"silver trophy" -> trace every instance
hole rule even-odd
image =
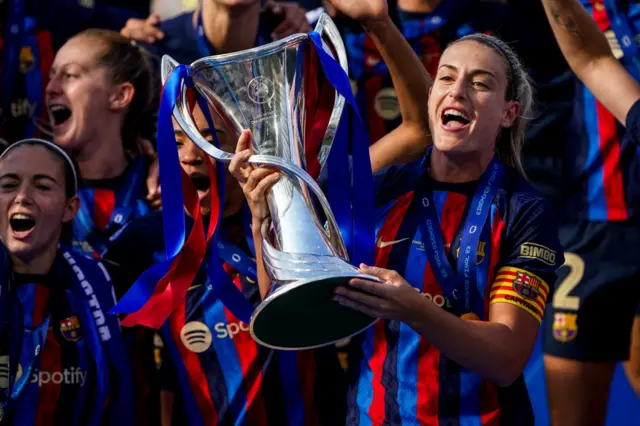
[[[330,86],[333,105],[324,137],[317,138],[314,148],[305,138],[305,129],[313,118],[308,116],[308,87],[318,83],[310,78],[309,59],[312,54],[312,43],[308,34],[297,34],[264,46],[240,52],[202,58],[191,64],[188,71],[194,87],[207,101],[217,127],[222,125],[235,141],[243,129],[252,130],[254,155],[248,161],[253,164],[276,167],[284,177],[269,190],[268,201],[271,216],[262,226],[262,256],[265,268],[273,283],[268,295],[253,313],[250,325],[251,334],[258,343],[276,349],[299,350],[325,346],[355,335],[370,326],[376,319],[342,306],[331,300],[335,286],[347,285],[351,278],[379,279],[362,273],[348,263],[348,254],[328,201],[313,177],[308,172],[311,167],[317,172],[325,164],[336,134],[345,102],[344,98]],[[200,135],[191,115],[185,86],[173,113],[175,118],[191,140],[210,156],[219,161],[229,162],[234,155],[219,149]],[[334,57],[347,73],[347,58],[340,34],[328,15],[322,14],[315,29],[323,38],[323,48]],[[163,82],[177,63],[165,55],[162,61]]]

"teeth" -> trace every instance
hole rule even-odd
[[[447,109],[446,111],[445,109],[444,115],[452,115],[461,117],[465,119],[465,120],[469,120],[466,114],[462,111],[457,110],[453,109]]]
[[[65,105],[61,105],[56,104],[52,105],[49,105],[49,110],[52,112],[60,111],[69,109]]]
[[[33,219],[31,217],[25,214],[17,213],[11,216],[12,219],[25,220]]]

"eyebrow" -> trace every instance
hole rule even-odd
[[[475,69],[471,71],[471,75],[483,74],[487,75],[497,80],[497,76],[493,73],[487,70],[481,69]],[[454,71],[458,71],[458,68],[452,65],[448,64],[443,64],[438,68],[446,68],[450,69]]]
[[[48,175],[44,174],[37,174],[33,176],[33,180],[43,180],[41,179],[49,180],[55,183],[59,182],[54,178]],[[15,173],[8,173],[0,176],[0,180],[3,179],[14,179],[18,180],[21,178]]]

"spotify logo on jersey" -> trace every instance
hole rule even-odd
[[[204,323],[195,321],[185,324],[180,333],[181,339],[186,348],[195,353],[201,353],[207,350],[211,346],[212,340],[212,336],[210,330]]]

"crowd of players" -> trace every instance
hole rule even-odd
[[[229,280],[256,306],[271,286],[260,260],[260,226],[269,214],[264,194],[282,178],[274,170],[250,166],[251,133],[232,134],[215,115],[211,123],[196,105],[192,112],[201,135],[210,140],[215,132],[223,150],[238,153],[229,167],[222,201],[214,183],[215,165],[173,122],[180,164],[193,185],[185,187],[187,236],[205,248],[210,223],[221,216],[217,239],[243,259],[234,263],[221,252],[185,272],[192,282],[185,298],[157,330],[141,326],[123,327],[109,311],[143,274],[166,257],[157,161],[153,141],[160,92],[159,59],[165,53],[186,65],[203,56],[246,50],[312,28],[303,9],[294,3],[266,3],[259,0],[202,0],[196,10],[162,22],[155,16],[130,19],[116,7],[97,6],[89,30],[63,16],[67,3],[4,0],[3,40],[0,190],[0,425],[213,425],[217,424],[324,425],[438,424],[527,425],[535,422],[522,374],[539,332],[544,333],[545,370],[551,420],[554,425],[603,425],[614,364],[625,360],[630,383],[640,395],[640,270],[635,251],[639,237],[640,54],[635,39],[640,30],[640,3],[611,0],[549,0],[521,2],[494,0],[332,0],[324,5],[339,27],[347,48],[353,90],[371,139],[370,158],[375,177],[376,227],[375,265],[361,265],[362,271],[382,278],[382,284],[356,280],[335,292],[336,302],[383,319],[344,347],[295,352],[274,351],[254,343],[245,324],[220,303],[210,280]],[[472,270],[469,293],[460,287],[466,259]],[[313,125],[326,121],[327,106],[319,99]]]

